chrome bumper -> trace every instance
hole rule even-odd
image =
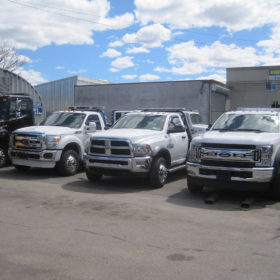
[[[237,171],[240,175],[242,172],[247,173],[251,173],[252,175],[253,176],[247,178],[235,176],[230,176],[230,181],[243,182],[263,183],[267,183],[271,181],[273,176],[274,169],[273,167],[253,168],[244,168],[226,167],[222,167],[203,165],[196,163],[187,162],[187,175],[191,177],[204,179],[217,180],[217,175],[210,175],[200,174],[202,169],[206,170],[221,171],[228,171],[237,173]]]
[[[87,169],[88,168],[97,168],[111,170],[109,169],[116,170],[125,171],[135,173],[144,173],[149,171],[150,169],[152,160],[151,157],[138,157],[134,158],[106,157],[95,156],[87,155],[88,154],[84,155],[84,161]]]
[[[9,155],[14,165],[21,165],[33,167],[50,168],[56,167],[55,166],[57,161],[59,161],[61,157],[62,151],[63,150],[54,150],[32,151],[26,151],[14,149],[10,149],[9,151]]]

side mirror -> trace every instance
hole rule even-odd
[[[207,129],[205,130],[208,131],[211,129],[212,125],[213,124],[209,124]]]
[[[105,130],[107,130],[111,128],[111,124],[106,124],[105,126]]]
[[[96,123],[94,122],[89,122],[89,124],[86,128],[86,132],[88,133],[92,133],[96,132]]]

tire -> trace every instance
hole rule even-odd
[[[102,178],[102,174],[98,173],[96,173],[95,174],[94,169],[86,169],[85,172],[86,170],[86,175],[89,181],[93,182],[97,182],[98,181]]]
[[[149,176],[150,185],[156,188],[160,188],[163,187],[166,182],[168,174],[167,166],[165,158],[161,157],[155,157],[152,163],[151,170]]]
[[[6,166],[8,159],[7,152],[4,148],[0,146],[0,168],[1,168],[5,166]]]
[[[18,172],[22,173],[28,171],[30,168],[30,166],[16,165],[13,166],[17,169]]]
[[[189,192],[193,194],[197,194],[202,192],[203,191],[203,187],[204,186],[191,183],[187,178],[187,187]]]
[[[57,168],[59,173],[63,176],[71,176],[77,173],[79,169],[79,157],[77,153],[73,150],[67,150],[63,152],[60,160],[57,164]]]
[[[271,183],[270,193],[270,197],[279,201],[280,199],[280,164],[279,164],[275,167],[275,171],[273,179]]]

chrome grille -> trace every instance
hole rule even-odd
[[[217,166],[224,165],[232,167],[254,167],[256,163],[261,162],[261,151],[252,145],[244,145],[246,146],[238,145],[212,144],[206,145],[204,144],[199,151],[199,156],[204,165],[213,165]]]
[[[127,140],[113,139],[98,139],[93,138],[91,141],[90,153],[93,154],[103,156],[116,156],[123,157],[132,156],[132,149],[129,141]]]
[[[13,143],[13,144],[16,149],[27,150],[38,150],[42,149],[42,138],[40,135],[22,134],[14,134]]]

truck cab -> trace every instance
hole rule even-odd
[[[8,158],[9,137],[12,132],[13,131],[19,128],[32,125],[34,124],[33,111],[33,101],[28,95],[24,94],[0,94],[0,168],[6,165]]]

